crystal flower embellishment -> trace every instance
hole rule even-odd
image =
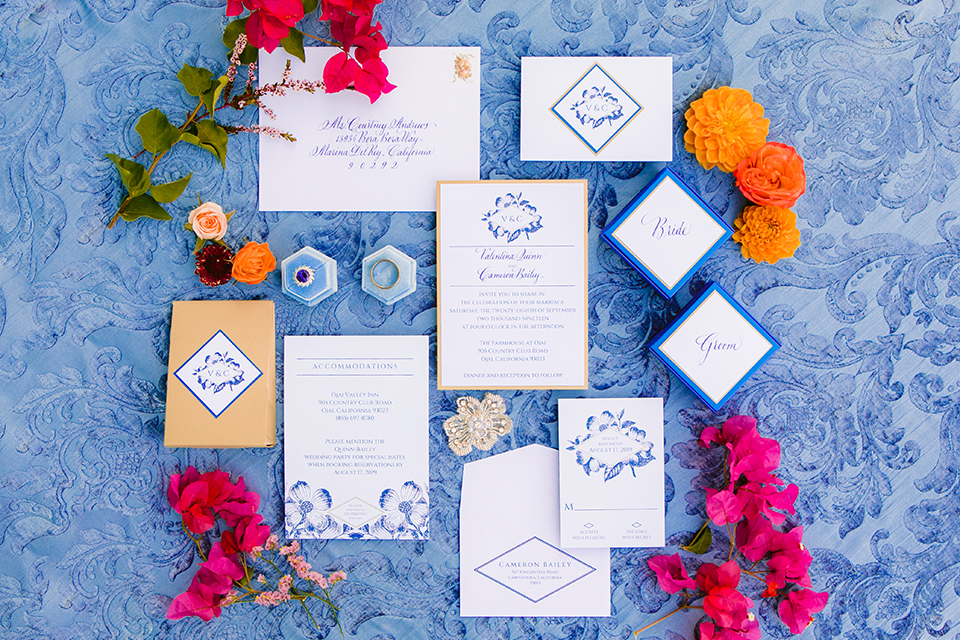
[[[503,398],[498,395],[486,393],[482,402],[471,396],[460,397],[457,401],[457,415],[448,418],[443,425],[449,440],[448,444],[453,452],[459,456],[467,455],[475,447],[480,450],[490,450],[499,437],[509,432],[512,428],[512,421],[505,413],[506,408]]]

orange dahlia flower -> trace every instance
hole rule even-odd
[[[687,151],[695,154],[699,163],[708,170],[717,165],[723,172],[734,172],[739,162],[765,143],[770,121],[762,117],[764,112],[763,106],[755,102],[750,93],[743,89],[727,87],[706,90],[702,98],[693,102],[686,112],[687,131],[684,136],[684,144]]]
[[[772,264],[785,257],[792,257],[795,251],[800,245],[800,234],[796,227],[796,215],[788,209],[774,206],[747,206],[735,222],[736,231],[733,236],[734,240],[741,244],[742,255],[758,262],[765,261]]]

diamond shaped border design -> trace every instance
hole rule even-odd
[[[583,74],[559,100],[551,107],[551,111],[596,155],[597,155],[618,135],[620,131],[630,123],[637,115],[643,111],[644,107],[597,63],[595,63],[587,72]],[[597,69],[627,97],[638,109],[618,127],[606,140],[602,145],[596,147],[583,137],[574,125],[569,122],[557,109],[557,106],[579,87],[581,82],[596,69]]]
[[[384,515],[385,511],[379,507],[372,505],[368,502],[356,496],[346,500],[335,507],[327,510],[327,514],[342,523],[354,529],[357,529],[365,525],[370,523]],[[369,507],[375,512],[373,516],[366,520],[358,524],[348,521],[343,517],[337,513],[337,510],[342,508],[347,504],[354,501],[358,501]]]
[[[533,536],[525,541],[502,553],[474,569],[477,572],[500,585],[530,601],[536,603],[540,602],[548,597],[573,584],[596,571],[596,568],[586,563],[572,555],[545,541],[537,536]],[[493,563],[516,550],[534,541],[535,540],[553,549],[563,555],[568,557],[589,570],[576,578],[566,583],[554,590],[536,599],[534,599],[492,576],[482,571],[483,568]]]
[[[255,364],[222,330],[219,330],[188,358],[184,362],[176,371],[174,375],[207,410],[216,418],[220,416],[262,376],[262,372]],[[181,376],[181,372],[190,365],[194,358],[208,346],[218,335],[222,335],[225,340],[245,359],[256,373],[256,376],[225,406],[218,412],[213,411],[202,398],[199,397],[192,387],[188,380]]]

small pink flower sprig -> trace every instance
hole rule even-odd
[[[812,557],[802,543],[803,527],[795,527],[785,532],[779,529],[786,519],[782,510],[794,515],[798,486],[786,483],[774,474],[780,463],[780,444],[775,440],[761,437],[757,431],[755,418],[747,416],[735,416],[726,421],[721,429],[709,426],[701,433],[700,446],[708,448],[714,444],[724,447],[724,485],[722,489],[706,488],[706,508],[709,519],[684,549],[696,554],[706,553],[712,542],[710,524],[726,528],[730,542],[727,561],[720,566],[706,561],[699,564],[695,579],[690,578],[679,554],[656,556],[647,560],[661,588],[670,594],[680,594],[677,609],[637,631],[636,635],[682,610],[701,609],[711,620],[699,623],[699,640],[758,640],[761,635],[758,621],[751,609],[755,603],[738,589],[743,575],[761,582],[766,586],[760,597],[779,599],[778,614],[792,633],[801,633],[826,606],[829,594],[813,592],[809,573]],[[702,598],[700,605],[691,604]]]
[[[165,617],[174,620],[193,615],[207,621],[220,616],[223,607],[237,604],[254,603],[267,607],[276,606],[286,602],[299,602],[314,625],[322,629],[306,605],[313,598],[326,605],[339,630],[343,633],[330,590],[338,582],[347,578],[342,570],[325,576],[314,570],[304,557],[296,554],[300,549],[298,540],[282,547],[257,512],[261,498],[255,492],[247,491],[242,476],[235,485],[227,473],[218,469],[201,475],[192,465],[182,474],[172,474],[167,497],[173,509],[182,516],[182,529],[194,542],[204,561],[186,591],[174,598]],[[219,541],[211,543],[209,553],[205,553],[201,541],[203,536],[214,528],[219,518],[232,530],[223,530]],[[306,584],[295,587],[293,574],[281,568],[283,557],[289,567]],[[262,571],[258,571],[258,566],[277,576],[275,589],[270,587],[270,582]]]

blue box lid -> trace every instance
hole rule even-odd
[[[749,313],[716,283],[713,283],[674,320],[651,344],[650,350],[714,411],[718,411],[780,346],[777,340],[758,324]]]
[[[669,168],[664,168],[649,185],[640,192],[602,232],[601,237],[635,268],[665,297],[671,298],[724,242],[733,234],[733,230]]]

